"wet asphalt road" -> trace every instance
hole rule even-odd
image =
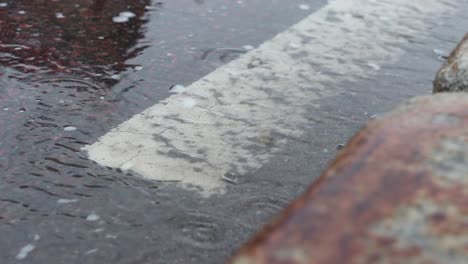
[[[150,182],[116,169],[101,167],[86,158],[80,149],[133,115],[169,96],[168,89],[175,84],[188,85],[239,55],[245,45],[257,46],[324,5],[326,1],[208,1],[177,0],[173,1],[74,1],[0,1],[8,4],[0,9],[0,233],[0,263],[17,263],[19,250],[30,243],[35,247],[22,262],[31,263],[221,263],[250,235],[313,181],[342,144],[373,115],[380,115],[408,97],[430,93],[433,75],[442,62],[440,55],[448,53],[461,37],[468,19],[462,16],[468,9],[467,4],[461,4],[458,15],[431,22],[430,35],[411,38],[400,46],[408,54],[396,63],[382,66],[380,72],[371,78],[342,84],[345,92],[321,101],[319,108],[311,106],[309,110],[314,119],[303,138],[289,144],[270,163],[242,178],[223,195],[203,199],[199,194],[181,189],[170,183]],[[130,9],[139,19],[131,18],[128,23],[113,23],[113,16]],[[229,51],[210,51],[215,48],[233,48]],[[298,7],[304,3],[309,5],[309,11]]]

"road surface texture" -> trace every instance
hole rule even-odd
[[[303,1],[252,0],[232,1],[194,0],[152,1],[146,0],[122,1],[90,0],[38,1],[0,1],[0,235],[0,261],[6,263],[223,263],[244,241],[310,184],[347,140],[369,119],[379,115],[412,96],[431,93],[434,74],[466,31],[468,3],[462,0],[373,1],[369,0]]]

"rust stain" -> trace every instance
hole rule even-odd
[[[433,97],[421,97],[398,109],[380,120],[373,121],[350,141],[346,147],[330,165],[317,182],[312,185],[305,194],[288,207],[282,214],[244,246],[229,263],[234,264],[289,263],[467,263],[468,257],[468,128],[468,94],[441,94]]]

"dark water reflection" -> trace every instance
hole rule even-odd
[[[126,60],[135,56],[145,47],[137,45],[139,39],[144,38],[144,30],[142,26],[148,21],[145,15],[146,8],[151,2],[147,0],[121,1],[97,0],[78,0],[59,1],[38,0],[34,1],[8,1],[6,7],[0,9],[0,63],[24,72],[59,73],[75,73],[95,76],[100,74],[111,75],[116,71],[124,70]],[[125,23],[113,23],[113,18],[118,16],[120,12],[131,12],[136,16]]]

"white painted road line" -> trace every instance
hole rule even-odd
[[[421,38],[429,29],[427,23],[455,11],[455,0],[336,0],[254,50],[229,63],[189,86],[186,91],[172,96],[138,114],[101,137],[98,142],[84,148],[91,159],[102,165],[131,170],[149,179],[179,182],[180,186],[200,191],[203,196],[225,192],[225,175],[243,175],[261,167],[292,138],[299,137],[310,122],[306,108],[317,104],[320,99],[343,92],[337,84],[371,75],[380,69],[379,64],[394,62],[405,53],[397,45],[408,44],[408,38]]]

